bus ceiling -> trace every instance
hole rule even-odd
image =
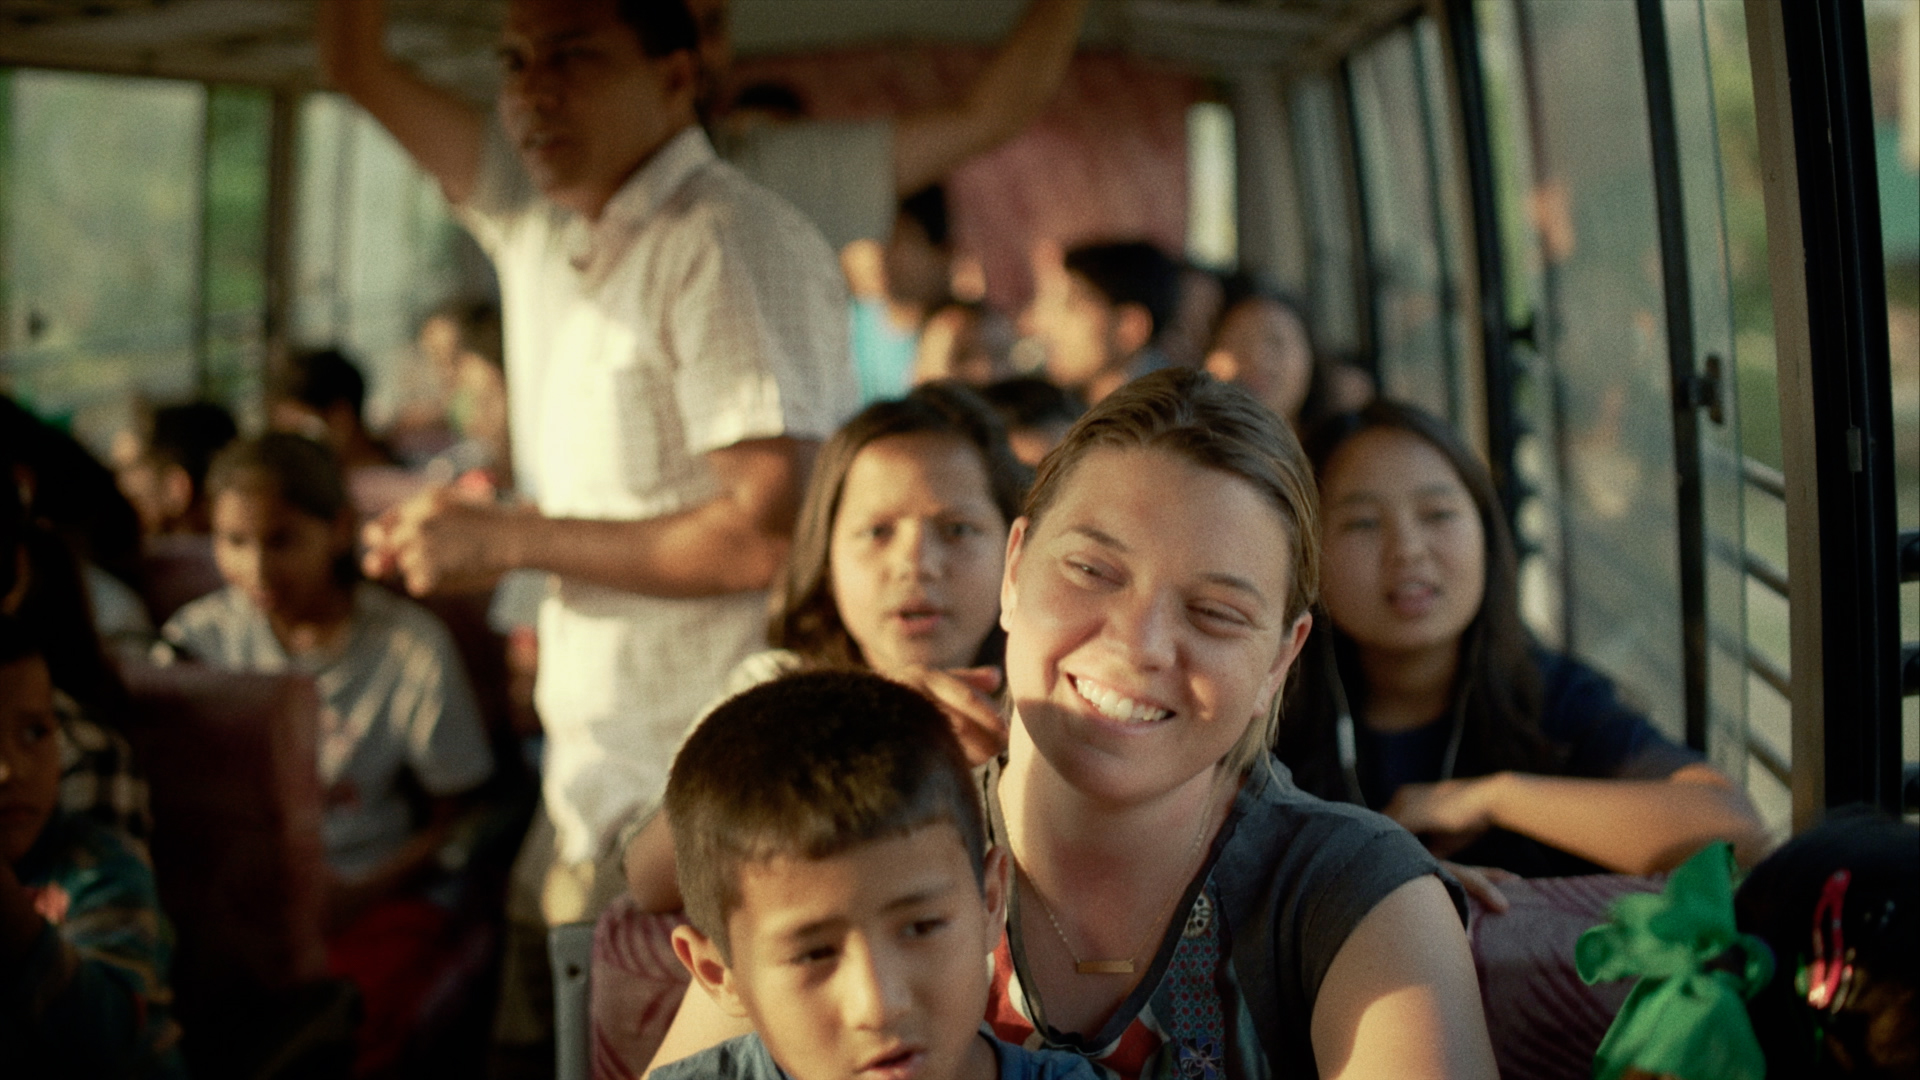
[[[313,0],[0,0],[0,66],[40,67],[308,90],[319,86],[312,36]],[[1422,7],[1419,0],[1094,0],[1082,42],[1086,48],[1116,49],[1172,62],[1200,73],[1223,76],[1251,69],[1310,69],[1328,65],[1374,34]],[[735,48],[742,56],[798,53],[899,41],[989,44],[1000,39],[1023,11],[1027,0],[806,0],[804,18],[797,18],[795,0],[731,0]],[[495,77],[493,50],[506,0],[391,0],[394,50],[438,82],[463,87],[477,99],[490,96]]]

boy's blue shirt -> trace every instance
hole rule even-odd
[[[757,1033],[741,1036],[654,1071],[652,1080],[705,1080],[710,1077],[725,1080],[791,1080],[777,1065]],[[1071,1053],[1049,1050],[1030,1050],[994,1039],[983,1023],[980,1033],[993,1047],[998,1063],[998,1080],[1098,1080],[1098,1075],[1084,1059]]]

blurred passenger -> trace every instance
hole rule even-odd
[[[410,1023],[428,988],[419,982],[450,914],[425,891],[438,875],[438,851],[449,836],[463,797],[493,772],[491,751],[461,662],[445,625],[419,605],[358,579],[354,558],[356,521],[338,466],[325,446],[301,436],[276,433],[234,444],[217,457],[208,478],[216,558],[228,587],[183,607],[163,628],[164,639],[184,655],[230,671],[307,672],[315,677],[324,704],[318,767],[328,795],[323,831],[331,879],[328,901],[330,967],[358,984],[367,1002],[359,1062],[362,1073],[389,1063],[404,1049]],[[422,814],[409,801],[415,789],[427,800]]]
[[[456,303],[443,310],[452,334],[447,417],[458,440],[428,462],[428,470],[435,480],[452,480],[477,470],[485,475],[480,479],[488,490],[501,490],[511,488],[511,459],[508,429],[509,410],[505,377],[501,316],[498,304],[485,300]]]
[[[128,720],[130,703],[126,689],[94,626],[81,572],[66,546],[49,531],[28,521],[13,488],[0,484],[0,614],[32,629],[37,649],[52,677],[65,728],[62,763],[61,802],[63,809],[87,815],[145,841],[152,832],[148,787],[120,730]]]
[[[1160,348],[1170,366],[1199,367],[1205,359],[1214,331],[1222,316],[1225,299],[1225,286],[1221,274],[1195,263],[1183,262],[1180,267],[1179,296],[1172,320],[1161,335]]]
[[[327,445],[343,470],[354,509],[362,519],[373,519],[417,494],[430,483],[428,477],[403,468],[387,446],[372,435],[363,419],[367,385],[359,368],[343,352],[332,348],[299,350],[288,355],[273,374],[268,388],[269,424],[271,430],[301,435]]]
[[[863,403],[893,399],[903,395],[915,379],[917,341],[930,314],[949,299],[952,252],[945,189],[936,183],[900,201],[891,233],[880,255],[880,266],[846,266],[853,291],[852,347]],[[847,257],[871,258],[864,242],[849,246]],[[857,286],[856,278],[872,273],[880,292]]]
[[[1160,332],[1172,322],[1178,304],[1179,266],[1154,244],[1142,241],[1083,244],[1067,251],[1058,270],[1041,278],[1024,326],[1045,348],[1045,373],[1048,379],[1094,404],[1132,378],[1167,366],[1166,358],[1157,348]]]
[[[11,399],[0,394],[0,463],[8,468],[0,480],[10,479],[29,518],[49,528],[67,547],[86,578],[89,600],[96,606],[96,619],[109,626],[126,622],[138,608],[138,598],[131,588],[140,582],[141,528],[137,512],[118,488],[113,473],[69,434],[45,423]]]
[[[986,304],[954,301],[935,310],[922,327],[913,370],[915,385],[951,379],[979,389],[1011,375],[1011,354],[1017,332],[1011,320]]]
[[[372,436],[363,419],[367,385],[359,367],[337,348],[321,348],[292,351],[276,368],[268,388],[269,422],[272,430],[303,435],[327,445],[344,469],[396,464],[390,452]]]
[[[1920,828],[1867,806],[1832,811],[1825,821],[1794,838],[1742,877],[1722,844],[1702,852],[1670,875],[1661,895],[1633,895],[1614,904],[1609,921],[1582,934],[1575,953],[1581,977],[1598,982],[1639,979],[1595,1055],[1590,1074],[1598,1080],[1910,1080],[1920,1070]]]
[[[1234,275],[1225,281],[1222,313],[1205,357],[1204,368],[1221,380],[1239,384],[1298,431],[1304,431],[1327,393],[1323,379],[1317,375],[1314,345],[1304,310],[1296,299],[1266,286],[1247,275]]]
[[[1027,471],[1014,459],[996,415],[974,393],[960,386],[934,383],[917,388],[901,400],[872,403],[845,425],[822,447],[805,495],[790,559],[781,580],[767,636],[774,649],[747,657],[730,674],[722,699],[795,670],[858,667],[895,677],[914,667],[974,669],[981,678],[998,677],[980,665],[999,665],[1004,637],[998,626],[998,592],[1007,534],[1028,480]],[[657,817],[623,850],[628,886],[643,910],[664,913],[680,908],[667,822]]]
[[[463,370],[470,356],[491,357],[499,368],[502,354],[499,306],[492,298],[454,297],[439,304],[422,320],[416,335],[414,353],[420,362],[413,397],[401,407],[383,435],[399,459],[418,465],[446,452],[467,435],[467,417],[472,405],[465,398]]]
[[[1320,483],[1324,553],[1321,601],[1326,618],[1317,629],[1275,746],[1303,790],[1379,809],[1422,838],[1439,857],[1529,877],[1604,872],[1649,874],[1671,869],[1715,839],[1734,842],[1744,864],[1758,860],[1768,845],[1764,829],[1741,790],[1697,754],[1665,739],[1641,714],[1621,703],[1608,679],[1570,657],[1548,653],[1532,641],[1520,620],[1513,546],[1488,471],[1444,422],[1409,406],[1382,401],[1317,428],[1309,444]],[[1467,874],[1477,892],[1493,892]]]
[[[689,0],[699,30],[703,117],[714,131],[718,152],[755,180],[788,199],[812,220],[836,251],[857,239],[886,240],[898,201],[944,178],[962,163],[1018,134],[1040,114],[1065,78],[1089,0],[1036,0],[960,100],[891,117],[859,121],[766,122],[769,110],[760,106],[752,122],[738,126],[723,105],[729,101],[733,52],[728,0]],[[796,93],[790,103],[805,106]]]
[[[28,624],[0,615],[0,1037],[8,1076],[184,1077],[168,982],[170,936],[143,847],[124,833],[60,806],[63,732],[48,664]]]
[[[114,442],[115,473],[119,487],[138,512],[146,536],[181,533],[205,535],[209,528],[203,485],[211,458],[238,435],[232,415],[222,405],[202,401],[164,406],[154,410],[149,420],[121,432]]]
[[[1771,1077],[1892,1080],[1920,1075],[1920,856],[1920,828],[1871,809],[1834,812],[1826,821],[1790,841],[1750,871],[1734,899],[1739,928],[1768,942],[1774,957],[1773,976],[1747,1006]]]
[[[1033,468],[1063,439],[1066,433],[1085,411],[1085,406],[1073,394],[1039,377],[1021,376],[993,383],[982,390],[982,396],[998,413],[1006,427],[1013,453],[1024,464]]]

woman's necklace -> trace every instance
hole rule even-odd
[[[1136,972],[1135,958],[1153,942],[1185,891],[1192,872],[1182,875],[1172,896],[1149,926],[1147,934],[1133,950],[1133,955],[1123,959],[1106,959],[1082,960],[1067,938],[1062,927],[1036,884],[1015,857],[1014,867],[1025,882],[1074,965],[1075,973],[1085,975],[1130,975]],[[1207,833],[1214,815],[1210,805],[1202,815],[1200,826],[1185,853],[1185,865],[1193,867],[1193,857]]]

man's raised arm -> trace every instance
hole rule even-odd
[[[958,103],[900,117],[896,131],[894,155],[896,193],[907,196],[943,177],[966,159],[996,146],[1025,128],[1040,114],[1063,81],[1077,42],[1089,0],[1034,0],[1016,28]]]
[[[316,34],[323,70],[330,85],[350,97],[382,124],[423,170],[436,177],[447,200],[458,205],[471,195],[478,171],[486,124],[485,112],[446,89],[428,83],[386,52],[387,0],[318,0]]]

